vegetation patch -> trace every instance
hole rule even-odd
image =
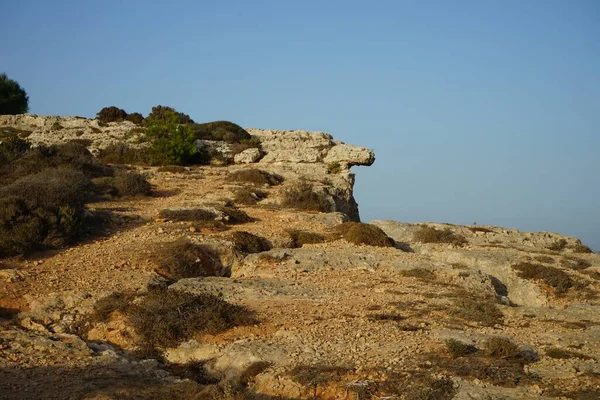
[[[368,318],[369,319],[373,321],[391,321],[398,322],[406,319],[407,317],[394,313],[375,313],[369,315]]]
[[[190,209],[164,209],[159,212],[159,217],[165,219],[172,221],[213,221],[218,216],[212,211],[207,209],[201,208],[192,208]]]
[[[125,120],[128,115],[126,111],[114,106],[109,106],[111,107],[106,107],[102,109],[96,114],[96,118],[100,121],[104,123],[113,122],[120,122]]]
[[[420,279],[426,281],[430,281],[435,280],[436,277],[434,272],[430,270],[423,268],[413,268],[408,270],[404,270],[400,272],[401,275],[407,277],[412,277]]]
[[[238,224],[250,222],[253,220],[246,212],[235,207],[224,206],[216,208],[224,215],[223,221],[227,223],[232,224]]]
[[[567,247],[570,248],[575,253],[593,253],[593,251],[587,246],[580,242],[579,242],[574,245]]]
[[[103,162],[111,164],[122,164],[141,165],[145,165],[150,163],[149,153],[147,148],[135,148],[123,143],[114,143],[116,144],[111,144],[98,152],[97,157]]]
[[[567,241],[564,239],[560,239],[555,241],[554,242],[547,246],[547,249],[554,251],[558,251],[559,252],[563,250],[567,247]]]
[[[382,247],[394,247],[395,241],[391,238],[380,228],[374,225],[355,222],[345,222],[334,227],[334,234],[345,239],[348,242],[359,245],[361,244]]]
[[[228,175],[227,180],[229,181],[249,183],[261,185],[275,186],[280,184],[283,182],[283,178],[279,175],[273,174],[263,170],[257,169],[242,169],[234,172]]]
[[[134,171],[126,171],[120,170],[115,173],[114,182],[115,189],[116,189],[119,196],[135,197],[140,196],[150,196],[152,193],[152,187],[144,175]]]
[[[175,165],[168,165],[166,166],[162,166],[158,168],[157,167],[157,172],[180,173],[185,173],[189,172],[187,168],[183,166]]]
[[[454,300],[454,307],[451,311],[451,313],[463,319],[481,324],[487,326],[492,326],[503,323],[503,315],[493,298],[482,298],[472,297],[466,294]]]
[[[188,115],[177,111],[174,108],[166,106],[159,105],[152,107],[151,113],[147,116],[146,121],[146,125],[159,124],[165,124],[184,125],[193,124],[194,122]]]
[[[453,339],[449,339],[444,342],[449,353],[452,358],[465,357],[477,353],[478,351],[477,347],[473,345],[465,343],[461,341]]]
[[[268,197],[268,193],[265,191],[253,188],[254,187],[244,187],[239,189],[235,192],[234,199],[234,203],[249,205],[253,205],[264,199]]]
[[[251,140],[251,135],[245,130],[237,124],[227,121],[216,121],[199,124],[193,124],[193,131],[196,139],[211,140],[224,141],[228,143],[238,143]]]
[[[476,233],[480,232],[485,233],[493,233],[493,230],[487,228],[476,226],[470,226],[472,227],[467,227],[471,232]]]
[[[550,287],[553,288],[556,295],[564,295],[569,289],[575,285],[575,283],[568,274],[561,270],[556,268],[547,266],[540,264],[535,264],[526,262],[522,262],[512,266],[517,272],[519,276],[525,279],[529,279],[538,280],[543,282]]]
[[[585,360],[592,360],[595,358],[585,354],[575,351],[557,348],[550,348],[546,350],[545,355],[551,358],[558,359],[573,359],[573,358]]]
[[[293,208],[298,210],[328,212],[330,208],[330,205],[326,194],[321,192],[317,193],[313,188],[313,184],[305,180],[301,180],[284,191],[281,203],[283,207]]]
[[[183,238],[167,244],[155,251],[154,258],[158,265],[156,272],[162,276],[174,281],[185,278],[199,277],[204,276],[216,276],[220,274],[222,267],[218,257],[211,249],[206,246],[193,243]]]
[[[420,400],[449,400],[453,399],[457,391],[451,378],[435,376],[429,371],[408,371],[403,373],[393,372],[389,372],[383,382],[379,382],[377,386],[380,396],[375,398],[402,398]]]
[[[307,365],[300,365],[295,367],[289,372],[289,376],[296,382],[304,386],[311,387],[315,387],[323,385],[326,385],[331,382],[341,382],[346,375],[352,372],[350,368],[338,366],[316,365],[309,366]]]
[[[230,235],[229,240],[234,243],[237,249],[245,253],[258,253],[271,250],[272,246],[269,241],[262,237],[243,231],[236,231]]]
[[[556,260],[552,257],[543,255],[538,256],[534,257],[535,260],[542,263],[554,263],[555,261]]]
[[[294,229],[287,229],[286,232],[290,238],[291,242],[290,244],[291,248],[299,248],[306,244],[312,244],[321,243],[325,241],[325,239],[322,235],[312,232]]]
[[[505,359],[515,359],[524,358],[520,350],[519,346],[509,339],[501,337],[492,337],[485,342],[483,348],[484,353],[487,357],[491,357]]]
[[[449,228],[439,230],[433,227],[426,226],[422,226],[419,230],[415,231],[415,232],[413,237],[415,241],[425,243],[447,243],[452,244],[456,246],[463,246],[469,242],[462,235],[453,233]]]
[[[328,164],[327,165],[327,173],[330,174],[338,174],[342,171],[342,167],[340,163],[338,162],[332,162]]]
[[[560,262],[561,266],[569,269],[578,270],[583,270],[588,268],[592,266],[593,265],[589,262],[580,258],[576,257],[575,257],[566,256],[562,258]]]

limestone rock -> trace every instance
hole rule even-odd
[[[257,148],[249,148],[239,153],[234,156],[234,162],[237,164],[248,164],[257,162],[261,157],[261,151]]]
[[[338,144],[331,148],[323,161],[327,163],[337,162],[349,166],[358,165],[369,166],[373,164],[375,160],[375,156],[373,151],[367,148],[344,144]]]

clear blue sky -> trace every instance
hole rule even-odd
[[[357,168],[356,195],[364,222],[374,219],[490,224],[525,230],[548,230],[576,236],[600,251],[600,0],[409,1],[107,1],[0,1],[0,68],[29,91],[31,113],[92,116],[104,106],[113,105],[147,114],[154,104],[170,105],[200,121],[226,119],[250,127],[323,130],[346,142],[376,149],[377,162],[370,168]]]

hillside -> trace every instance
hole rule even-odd
[[[247,148],[233,156],[234,146],[210,140],[202,144],[236,161],[230,164],[177,167],[114,166],[144,174],[153,187],[151,196],[100,198],[86,205],[88,213],[107,215],[107,230],[71,246],[0,259],[0,399],[139,399],[143,398],[222,399],[593,399],[600,398],[600,255],[590,252],[578,239],[547,232],[521,232],[500,227],[378,221],[360,225],[359,210],[353,195],[354,176],[351,166],[372,164],[376,158],[372,150],[343,143],[322,132],[247,129],[260,148]],[[144,147],[142,128],[129,122],[102,124],[82,117],[0,116],[0,142],[13,134],[29,140],[34,146],[80,141],[95,155],[117,142]]]

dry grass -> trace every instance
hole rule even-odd
[[[363,244],[366,245],[382,247],[394,247],[395,241],[385,234],[383,230],[377,226],[363,223],[353,222],[346,222],[338,225],[334,228],[334,234],[335,236],[344,238],[348,242],[359,245]]]
[[[522,354],[520,350],[518,345],[506,338],[500,337],[492,337],[485,342],[483,348],[484,353],[487,357],[491,357],[505,359],[517,359],[522,358]]]
[[[415,232],[413,237],[415,241],[425,243],[447,243],[452,244],[456,246],[463,246],[469,242],[461,235],[453,233],[450,229],[439,230],[433,227],[424,226]]]
[[[126,197],[149,196],[152,194],[152,187],[145,176],[135,171],[122,171],[120,170],[115,173],[114,184],[119,196]]]
[[[430,270],[423,268],[413,268],[408,270],[404,270],[400,272],[400,275],[407,277],[412,277],[420,279],[426,281],[430,281],[435,280],[436,277],[434,272]]]
[[[264,238],[244,231],[236,231],[229,236],[229,240],[234,243],[237,249],[245,253],[258,253],[271,250],[272,246],[270,242]]]
[[[169,165],[165,166],[162,166],[158,168],[157,167],[157,172],[179,173],[188,173],[189,171],[187,167],[176,165]]]
[[[543,255],[538,256],[534,257],[535,260],[542,263],[554,263],[555,261],[556,260],[552,257]]]
[[[195,244],[184,238],[183,238],[167,244],[155,251],[154,258],[158,264],[157,273],[171,280],[177,280],[185,278],[208,276],[216,276],[220,274],[222,269],[218,256],[210,249],[207,246]]]
[[[573,359],[573,358],[585,360],[592,360],[595,358],[579,352],[568,350],[557,348],[551,348],[546,350],[545,355],[551,358],[558,359]]]
[[[159,212],[159,217],[172,221],[212,221],[216,218],[216,214],[210,210],[202,208],[195,208],[191,209],[164,209]]]
[[[449,339],[445,341],[446,347],[452,358],[463,357],[471,355],[477,353],[478,349],[474,346],[454,339]]]
[[[463,319],[481,324],[487,326],[492,326],[503,323],[503,314],[499,309],[494,299],[490,298],[482,298],[472,297],[467,294],[464,294],[455,300],[454,308],[451,310],[451,314],[455,315]]]
[[[516,270],[519,276],[525,279],[530,279],[539,280],[554,289],[555,295],[562,295],[566,293],[568,289],[574,286],[575,282],[562,270],[540,264],[535,264],[526,262],[522,262],[512,266],[512,268]]]
[[[330,210],[330,204],[325,194],[315,192],[313,184],[305,180],[301,180],[292,186],[286,189],[283,193],[281,204],[282,206],[299,210],[327,212]]]
[[[283,182],[283,178],[275,174],[269,173],[269,172],[257,169],[242,169],[244,170],[239,170],[232,173],[227,177],[227,180],[237,182],[242,182],[263,185],[273,186],[281,184]]]
[[[295,367],[289,372],[289,376],[296,382],[304,386],[313,387],[321,385],[325,385],[331,382],[337,382],[342,380],[344,376],[351,372],[350,368],[338,366],[316,365],[310,366],[300,365]]]
[[[392,372],[388,373],[384,381],[377,384],[379,391],[383,393],[383,397],[372,397],[375,398],[387,398],[394,399],[399,398],[415,400],[452,400],[456,394],[456,389],[452,380],[448,378],[441,378],[428,371],[408,371],[402,373]]]
[[[321,243],[325,241],[325,239],[322,235],[312,232],[305,231],[293,229],[287,229],[286,232],[290,238],[291,241],[290,246],[293,248],[299,248],[306,244],[312,244]]]
[[[250,222],[253,220],[246,212],[235,207],[225,206],[223,207],[217,207],[217,210],[224,214],[224,222],[231,224],[238,224]]]
[[[547,249],[554,251],[558,251],[559,252],[563,250],[567,247],[567,241],[564,239],[559,239],[547,246]]]
[[[265,191],[250,187],[244,187],[239,189],[235,192],[234,199],[234,203],[249,205],[253,205],[264,199],[268,197],[268,193]]]
[[[575,270],[583,270],[588,268],[592,266],[593,265],[589,262],[580,258],[576,257],[569,256],[565,256],[565,257],[561,259],[560,263],[563,267]]]

